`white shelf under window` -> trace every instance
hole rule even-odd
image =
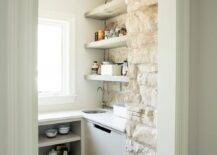
[[[114,48],[123,47],[127,46],[127,36],[123,36],[119,37],[116,37],[108,39],[106,39],[94,42],[89,43],[85,45],[86,48],[95,49],[110,49]]]
[[[41,147],[45,147],[55,145],[66,143],[74,142],[76,141],[80,141],[81,139],[81,137],[70,132],[69,134],[65,135],[58,135],[54,138],[48,138],[44,135],[40,135],[39,138],[39,148]]]
[[[85,17],[87,18],[91,18],[101,20],[106,20],[106,19],[114,17],[122,14],[127,12],[127,6],[125,0],[114,0],[110,2],[109,2],[98,7],[90,11],[85,13]]]
[[[101,81],[116,82],[121,82],[125,83],[129,82],[129,81],[128,77],[124,76],[116,76],[102,75],[85,75],[85,79],[88,80],[97,81]]]

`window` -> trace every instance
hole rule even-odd
[[[42,19],[40,17],[38,27],[38,90],[39,102],[46,103],[51,102],[61,102],[59,100],[60,98],[72,96],[71,82],[72,78],[69,76],[71,75],[70,70],[70,64],[69,60],[70,56],[69,48],[70,36],[69,38],[70,30],[70,22],[60,20]]]

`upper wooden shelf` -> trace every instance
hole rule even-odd
[[[86,44],[85,45],[86,48],[95,49],[110,49],[114,48],[123,47],[127,46],[127,36],[122,36],[120,37],[116,37],[108,39],[98,41],[94,42],[93,42]]]
[[[114,0],[110,2],[109,2],[94,9],[90,11],[85,13],[85,17],[87,18],[91,18],[101,20],[103,20],[117,16],[127,12],[127,7],[125,1],[126,0]]]

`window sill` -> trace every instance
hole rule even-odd
[[[39,107],[41,104],[42,106],[45,105],[50,105],[63,104],[74,103],[76,99],[77,95],[72,95],[70,96],[63,96],[47,97],[39,97],[38,99],[38,103]]]

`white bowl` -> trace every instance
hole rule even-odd
[[[50,138],[52,138],[56,137],[57,133],[57,130],[55,129],[49,129],[45,131],[46,136]]]
[[[62,134],[68,134],[70,130],[70,127],[67,125],[60,125],[58,128],[59,133]]]

